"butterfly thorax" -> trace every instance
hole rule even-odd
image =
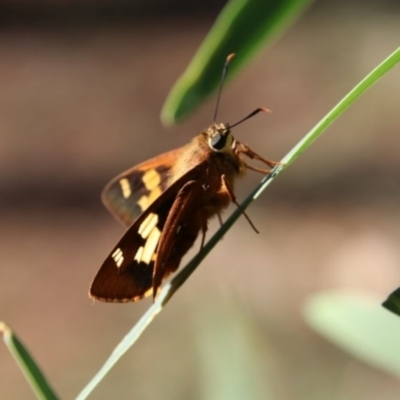
[[[197,135],[184,149],[181,156],[171,170],[169,186],[185,174],[189,170],[193,172],[189,179],[200,181],[204,191],[198,201],[198,206],[203,208],[208,219],[228,206],[230,202],[230,197],[221,177],[224,176],[229,186],[233,191],[236,177],[244,175],[246,169],[242,160],[235,152],[237,143],[233,137],[227,125],[221,124],[213,124],[206,130]]]

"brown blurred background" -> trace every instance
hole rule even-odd
[[[14,328],[38,360],[62,399],[73,398],[96,372],[125,333],[149,306],[151,301],[127,305],[93,304],[86,294],[93,276],[124,230],[100,205],[99,193],[107,181],[125,169],[152,156],[185,143],[212,120],[214,99],[178,127],[166,129],[160,125],[159,113],[167,93],[190,60],[225,2],[191,5],[180,1],[158,2],[47,2],[1,1],[0,12],[0,318]],[[399,399],[400,383],[394,378],[358,362],[310,331],[301,319],[301,305],[310,293],[328,288],[350,288],[374,293],[382,299],[400,285],[400,134],[400,71],[397,67],[359,101],[286,171],[248,211],[261,233],[256,235],[243,217],[184,286],[155,322],[94,393],[94,399],[207,399],[208,380],[203,367],[203,339],[223,321],[242,321],[258,339],[254,349],[269,373],[276,399]],[[323,1],[317,2],[299,22],[224,90],[219,119],[234,122],[258,106],[272,108],[273,114],[259,116],[236,129],[235,135],[267,158],[279,159],[348,91],[400,44],[400,2]],[[0,345],[0,399],[33,399],[30,389],[5,347]],[[260,178],[251,173],[238,187],[237,194],[241,200]],[[238,346],[227,331],[226,346]],[[219,358],[216,346],[212,357]]]

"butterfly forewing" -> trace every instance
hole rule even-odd
[[[114,217],[126,226],[130,226],[139,216],[143,212],[149,207],[151,203],[159,197],[166,189],[169,176],[169,171],[182,152],[183,148],[179,148],[172,151],[168,152],[146,161],[126,171],[119,175],[107,184],[102,193],[102,200],[104,204]]]
[[[182,230],[174,231],[166,229],[166,222],[172,209],[175,213],[178,222],[183,219],[179,216],[184,212],[188,217],[188,207],[182,207],[182,198],[179,194],[187,181],[196,176],[197,169],[193,168],[165,191],[146,209],[127,231],[106,259],[95,277],[90,290],[90,296],[98,300],[109,302],[122,302],[135,301],[152,294],[156,294],[159,284],[155,285],[153,281],[154,269],[158,256],[158,248],[164,249],[162,242],[167,241],[175,248],[170,241],[172,237],[174,241],[184,239],[188,232],[185,226]],[[167,257],[162,259],[169,262],[164,263],[157,274],[160,282],[178,268],[181,259],[184,253],[175,251]],[[190,244],[190,248],[196,238],[197,232]],[[168,237],[168,232],[172,236]]]
[[[172,198],[158,206],[150,206],[134,224],[128,230],[118,243],[104,262],[93,282],[90,292],[91,296],[99,300],[117,302],[136,301],[152,293],[152,286],[154,265],[157,254],[157,246],[169,211],[173,202]]]
[[[162,231],[160,242],[157,251],[157,257],[154,268],[153,279],[153,293],[157,295],[157,291],[161,284],[163,279],[176,270],[179,266],[181,259],[194,243],[201,228],[204,234],[207,228],[206,220],[202,214],[204,210],[198,205],[201,203],[202,193],[204,193],[201,182],[197,180],[187,181],[179,191],[170,210]]]

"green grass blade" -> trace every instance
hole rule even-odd
[[[229,77],[231,77],[247,64],[250,60],[262,47],[267,41],[271,41],[293,21],[310,2],[310,0],[230,0],[226,5],[218,17],[214,25],[184,73],[176,83],[167,97],[161,113],[161,118],[164,124],[172,124],[185,117],[216,90],[220,85],[222,67],[227,56],[232,53],[236,53],[236,57],[229,68]]]
[[[379,80],[384,75],[400,62],[400,47],[399,47],[369,74],[353,89],[328,113],[321,120],[303,139],[290,153],[289,152],[282,161],[288,166],[307,148],[311,145],[314,140],[326,129],[363,94]]]
[[[237,208],[223,225],[207,243],[201,252],[197,255],[169,282],[164,286],[154,303],[125,337],[120,343],[100,370],[84,389],[78,397],[79,400],[87,399],[86,398],[119,359],[138,339],[146,328],[163,308],[178,289],[189,277],[202,261],[236,221],[241,215],[241,211]],[[324,117],[282,160],[283,165],[276,167],[269,175],[265,177],[249,196],[245,199],[241,205],[244,210],[256,199],[277,176],[281,172],[286,168],[321,135],[328,126],[332,123],[366,91],[400,61],[400,47],[367,76]]]
[[[10,352],[14,358],[24,375],[35,394],[38,399],[54,400],[58,399],[58,397],[50,386],[37,364],[26,348],[18,338],[4,322],[0,322],[0,331],[3,335],[3,339]]]

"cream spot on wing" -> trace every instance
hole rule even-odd
[[[152,190],[148,196],[148,200],[149,204],[150,204],[160,196],[162,192],[160,187],[158,186]]]
[[[141,259],[143,263],[150,264],[150,261],[151,262],[161,234],[160,230],[156,227],[151,231],[151,232],[145,244],[143,253]]]
[[[141,196],[137,203],[141,209],[143,211],[144,211],[148,208],[150,204],[160,196],[162,192],[160,187],[158,186],[151,190],[148,196],[144,195]]]
[[[157,214],[151,213],[145,218],[145,219],[140,226],[138,232],[142,237],[145,240],[156,226],[158,222],[159,219]]]
[[[156,170],[153,169],[149,170],[143,175],[142,180],[146,188],[150,191],[151,191],[155,188],[160,185],[161,179],[160,175]]]
[[[147,297],[152,295],[153,293],[153,288],[148,289],[144,294],[143,297]]]
[[[122,250],[119,248],[117,248],[111,256],[114,260],[118,268],[119,267],[122,265],[124,259]]]
[[[123,196],[126,199],[130,197],[132,193],[130,184],[128,179],[124,178],[119,181],[121,188]]]
[[[149,204],[148,197],[145,195],[143,195],[138,201],[137,203],[140,207],[142,211],[146,210],[150,203]]]
[[[142,245],[138,250],[134,258],[134,260],[138,262],[139,264],[141,261],[141,260],[144,248],[143,247]]]

